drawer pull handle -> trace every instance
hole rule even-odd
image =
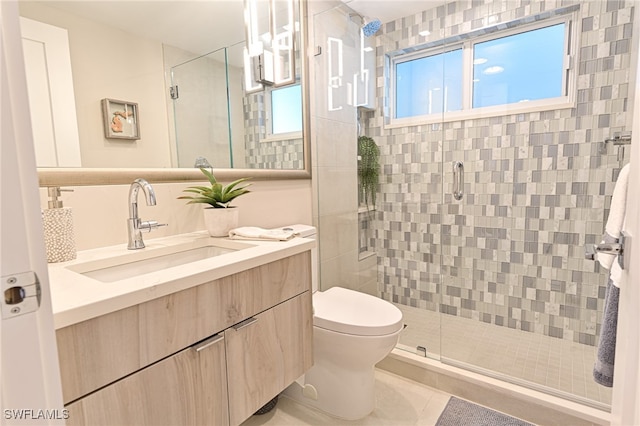
[[[252,317],[239,323],[233,326],[232,326],[234,330],[238,331],[243,328],[247,327],[252,324],[253,324],[258,321],[258,319],[254,317]]]
[[[215,335],[208,339],[202,342],[194,347],[197,353],[225,339],[223,334],[217,334],[219,335]]]

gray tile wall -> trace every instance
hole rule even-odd
[[[579,38],[576,104],[574,108],[391,129],[385,129],[382,107],[365,114],[366,131],[381,147],[382,170],[374,235],[368,243],[375,246],[378,256],[378,280],[382,296],[387,300],[462,317],[594,345],[599,332],[606,275],[594,262],[583,259],[584,244],[600,241],[616,177],[621,165],[614,147],[603,153],[603,141],[615,132],[632,130],[627,120],[633,6],[631,1],[588,1],[474,0],[453,2],[387,23],[377,38],[377,96],[384,96],[384,53],[467,32],[491,23],[504,22],[574,4],[580,4],[577,21]],[[459,159],[465,164],[465,194],[462,202],[453,201],[451,163]],[[417,34],[426,28],[432,33],[428,40]]]
[[[243,107],[245,126],[245,153],[246,163],[249,168],[268,169],[293,169],[300,170],[304,168],[303,138],[298,139],[266,142],[261,141],[266,133],[265,92],[258,92],[243,96]]]
[[[243,96],[243,108],[245,128],[245,155],[247,167],[261,169],[287,169],[300,170],[304,169],[304,144],[302,138],[296,139],[266,142],[261,142],[266,132],[266,116],[264,91],[253,93]],[[299,83],[302,73],[301,50],[296,48],[294,62],[296,79]],[[300,41],[300,35],[297,31],[296,38]],[[299,11],[295,10],[294,15],[298,15]]]
[[[377,223],[376,218],[376,211],[366,209],[361,207],[358,212],[359,246],[359,259],[376,253],[375,236],[375,227]]]

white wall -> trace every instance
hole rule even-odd
[[[60,27],[68,30],[82,160],[83,167],[108,167],[116,163],[121,167],[170,167],[169,130],[165,97],[163,53],[161,43],[134,37],[127,33],[47,6],[37,2],[20,2],[20,12],[22,16]],[[106,139],[104,135],[101,102],[104,97],[138,103],[141,139],[136,141]]]

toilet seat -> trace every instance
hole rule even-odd
[[[367,294],[339,287],[333,287],[326,291],[313,293],[314,326],[333,331],[348,334],[363,336],[380,336],[394,333],[402,329],[402,312],[395,306],[389,302]]]

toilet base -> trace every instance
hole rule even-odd
[[[339,375],[332,372],[336,369],[326,368],[321,365],[314,365],[304,376],[303,382],[313,388],[305,390],[299,383],[295,382],[284,391],[284,395],[304,405],[312,407],[332,416],[347,420],[356,420],[366,417],[375,409],[375,375],[373,367],[358,371],[340,371]],[[313,399],[314,394],[318,395],[317,399]]]
[[[338,333],[314,326],[314,365],[305,375],[285,391],[286,395],[301,403],[312,407],[332,416],[348,420],[355,420],[363,418],[370,414],[375,408],[375,365],[391,352],[398,340],[402,328],[391,334],[379,336],[358,336]],[[305,386],[311,386],[303,392]]]

